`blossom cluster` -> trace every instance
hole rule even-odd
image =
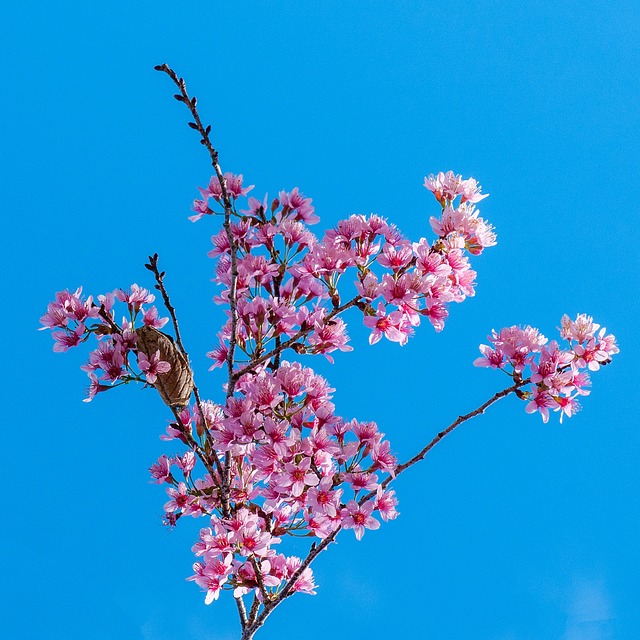
[[[377,215],[353,215],[339,223],[319,240],[308,227],[318,220],[311,201],[296,188],[290,192],[282,191],[269,205],[267,195],[261,201],[250,196],[247,209],[238,211],[235,206],[236,198],[247,193],[253,187],[243,188],[241,176],[226,173],[236,220],[230,227],[237,250],[237,273],[234,280],[228,233],[222,228],[212,239],[214,247],[208,254],[217,260],[215,279],[224,289],[215,299],[220,304],[229,304],[230,284],[234,281],[239,322],[235,339],[249,362],[272,352],[284,342],[297,353],[322,354],[331,360],[330,352],[351,350],[345,323],[337,314],[351,306],[362,310],[365,325],[371,329],[369,341],[373,344],[383,337],[404,345],[425,316],[438,332],[443,329],[448,313],[448,305],[474,295],[476,273],[470,266],[469,255],[477,255],[496,242],[493,230],[479,215],[474,203],[484,198],[475,180],[455,177],[457,193],[437,191],[442,207],[441,216],[431,218],[431,226],[437,237],[432,243],[423,238],[411,243],[394,225]],[[219,180],[214,175],[207,189],[200,189],[204,199],[194,201],[195,221],[205,213],[214,214],[208,200],[221,201]],[[207,355],[220,367],[226,362],[232,327],[231,318],[219,333],[220,345]],[[346,286],[338,285],[348,272],[352,275]],[[461,203],[455,204],[456,196],[461,194]]]
[[[136,321],[141,317],[142,325],[160,329],[168,322],[168,318],[160,318],[157,307],[150,305],[156,298],[150,292],[134,283],[128,291],[120,289],[105,295],[98,295],[96,303],[92,296],[84,298],[80,287],[73,293],[67,290],[59,291],[40,320],[43,329],[52,329],[54,342],[53,351],[64,352],[85,342],[93,335],[98,339],[98,346],[90,353],[88,362],[81,367],[90,377],[90,385],[86,401],[90,401],[98,393],[132,381],[142,381],[152,385],[157,382],[157,375],[169,372],[170,365],[161,359],[159,351],[147,355],[135,347],[138,339],[135,328]],[[121,323],[117,324],[114,308],[116,300],[127,304],[127,316],[123,316]],[[139,372],[134,369],[137,361]],[[131,351],[136,357],[130,359]]]
[[[224,519],[220,493],[221,479],[215,472],[194,478],[195,455],[168,457],[163,455],[150,469],[153,482],[168,483],[169,500],[165,505],[165,520],[173,525],[183,516],[210,518],[210,526],[201,530],[200,540],[192,550],[203,559],[194,566],[194,580],[207,589],[207,601],[212,602],[227,583],[239,595],[255,588],[262,599],[291,575],[286,572],[299,565],[300,559],[277,554],[273,546],[279,544],[284,535],[310,535],[323,539],[340,528],[353,530],[359,540],[367,529],[377,529],[380,523],[373,514],[386,521],[397,517],[395,492],[383,490],[381,474],[393,475],[396,463],[388,442],[373,422],[346,421],[336,415],[329,386],[325,379],[298,363],[283,361],[274,373],[261,366],[258,371],[242,375],[236,388],[238,393],[228,399],[224,408],[209,402],[202,404],[204,420],[196,406],[181,411],[179,424],[172,424],[165,438],[193,442],[205,423],[211,448],[220,460],[228,453],[232,462],[230,495],[233,504],[232,515]],[[306,569],[296,582],[295,589],[311,593],[313,585],[311,571]],[[261,585],[256,584],[255,563],[260,566]],[[215,459],[205,464],[210,470],[216,467]],[[176,465],[180,472],[171,472]]]
[[[476,366],[500,369],[510,374],[516,382],[528,386],[529,390],[519,390],[520,397],[528,401],[525,410],[529,413],[539,412],[545,424],[549,419],[550,410],[560,412],[560,423],[564,415],[570,417],[580,409],[578,398],[589,394],[590,379],[589,372],[594,372],[611,361],[611,356],[619,352],[614,335],[608,333],[585,314],[579,314],[574,321],[565,314],[561,320],[560,335],[568,343],[564,349],[554,340],[550,341],[535,328],[513,326],[491,334],[488,338],[492,345],[479,345],[482,356],[473,362]]]

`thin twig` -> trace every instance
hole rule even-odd
[[[167,64],[155,66],[155,69],[167,74],[178,88],[180,93],[174,96],[178,101],[183,102],[188,108],[194,121],[188,125],[199,132],[201,138],[201,142],[208,150],[212,166],[220,184],[221,192],[221,198],[224,209],[224,226],[230,247],[231,269],[231,281],[229,291],[229,302],[231,314],[231,332],[227,357],[228,380],[227,385],[227,399],[233,396],[235,385],[235,379],[233,375],[238,316],[237,309],[237,244],[234,240],[230,222],[233,209],[226,182],[218,161],[218,152],[213,146],[209,137],[211,125],[204,126],[197,110],[197,99],[189,96],[184,79],[179,77]],[[221,494],[222,510],[225,517],[230,517],[231,457],[228,452],[225,456],[224,472],[221,477]]]
[[[242,596],[236,596],[235,599],[236,605],[237,607],[242,629],[244,631],[247,625],[247,614],[244,602]]]
[[[174,329],[177,344],[185,359],[189,366],[189,357],[184,345],[179,328],[177,316],[175,308],[172,304],[167,290],[164,283],[164,278],[167,273],[158,269],[158,260],[159,256],[156,252],[153,256],[149,256],[149,263],[143,265],[153,273],[156,280],[155,288],[161,293],[163,300],[165,306],[170,315]],[[223,471],[218,456],[213,446],[211,435],[207,427],[205,414],[202,405],[198,388],[195,382],[195,377],[192,369],[193,387],[193,391],[199,413],[203,424],[205,436],[209,443],[215,465],[219,475],[222,479]],[[212,475],[212,481],[216,477]]]
[[[385,488],[403,472],[418,462],[424,459],[428,452],[436,446],[446,436],[463,423],[485,412],[487,408],[499,400],[511,394],[516,392],[522,387],[530,383],[530,377],[529,379],[517,381],[512,385],[496,393],[476,409],[464,415],[460,416],[447,427],[436,435],[421,451],[405,462],[396,467],[393,474],[389,475],[381,484],[382,488]],[[376,492],[371,492],[361,497],[358,503],[361,505],[376,496]]]
[[[300,566],[294,573],[280,592],[269,601],[264,603],[264,607],[260,613],[250,625],[244,631],[241,640],[248,640],[252,638],[256,632],[264,623],[273,610],[287,598],[295,593],[294,588],[297,581],[303,572],[321,552],[331,544],[341,529],[341,525],[325,538],[318,544],[312,548],[310,552]]]

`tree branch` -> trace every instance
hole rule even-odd
[[[193,123],[188,123],[192,128],[198,131],[201,137],[201,142],[208,150],[212,166],[217,177],[221,188],[221,197],[224,210],[224,227],[230,247],[231,269],[231,281],[229,291],[229,302],[231,314],[231,332],[227,357],[228,380],[226,396],[228,400],[233,395],[236,381],[233,375],[235,350],[237,339],[237,324],[238,320],[237,305],[237,245],[233,237],[230,221],[233,209],[226,182],[218,161],[218,152],[213,146],[209,137],[211,125],[204,126],[202,122],[196,107],[197,99],[189,97],[184,79],[179,77],[167,64],[155,66],[155,69],[167,74],[178,88],[180,93],[173,96],[179,101],[184,103],[188,108],[193,118]],[[221,491],[222,510],[225,517],[230,517],[231,456],[228,452],[225,456],[224,471],[221,477],[222,486]]]

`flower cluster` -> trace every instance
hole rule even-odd
[[[454,208],[454,195],[447,193],[441,217],[430,219],[437,237],[432,243],[423,238],[416,242],[408,241],[396,227],[377,215],[353,215],[339,223],[319,240],[307,227],[318,220],[310,200],[295,188],[290,192],[282,191],[269,205],[267,196],[261,201],[250,196],[247,209],[238,211],[235,206],[237,196],[246,192],[242,185],[242,176],[225,174],[226,182],[234,186],[231,196],[237,221],[230,225],[237,254],[235,286],[238,322],[235,340],[249,362],[273,353],[284,343],[297,353],[323,354],[331,361],[331,352],[351,350],[345,322],[337,315],[351,306],[362,310],[365,325],[371,329],[369,342],[373,344],[383,337],[404,345],[423,317],[427,317],[437,331],[441,331],[448,315],[447,305],[474,295],[476,272],[471,269],[468,255],[478,255],[484,248],[495,244],[495,234],[472,204],[483,198],[475,180],[460,181],[461,204]],[[208,254],[217,260],[215,279],[224,289],[214,300],[227,305],[233,276],[228,233],[223,229],[212,238],[214,247]],[[208,354],[217,367],[226,362],[232,327],[231,318],[219,333],[220,345]],[[213,177],[208,190],[200,189],[204,196],[219,182]],[[351,275],[350,282],[339,286],[348,271]]]
[[[120,289],[105,295],[98,295],[96,304],[92,296],[83,299],[81,287],[73,293],[66,290],[57,293],[54,301],[48,304],[47,312],[40,319],[43,328],[53,329],[54,351],[62,352],[86,342],[92,334],[98,341],[98,347],[89,354],[89,361],[81,367],[90,377],[90,385],[86,401],[90,401],[98,393],[131,381],[143,381],[152,386],[157,380],[157,375],[169,372],[170,364],[161,360],[160,351],[147,355],[136,347],[138,339],[135,328],[136,320],[141,316],[143,325],[157,329],[162,328],[169,318],[160,318],[157,308],[149,305],[155,300],[155,295],[134,283],[128,291]],[[117,300],[126,304],[128,312],[119,325],[115,321],[114,306]],[[137,360],[129,358],[131,351],[137,356],[138,372],[132,366]]]
[[[611,361],[611,356],[619,352],[614,336],[606,333],[606,329],[594,323],[591,317],[581,314],[573,321],[565,314],[561,321],[560,336],[569,343],[564,349],[554,340],[550,342],[536,329],[528,326],[524,328],[514,326],[503,329],[499,332],[493,331],[489,338],[493,346],[479,345],[482,356],[473,362],[477,366],[503,370],[511,375],[516,383],[521,383],[523,387],[530,385],[530,391],[519,391],[520,397],[528,401],[525,409],[529,413],[539,412],[544,422],[548,422],[550,409],[560,413],[560,423],[565,414],[569,418],[581,408],[577,397],[589,394],[590,379],[587,370],[592,373]]]
[[[394,491],[384,491],[380,474],[393,475],[397,461],[374,422],[346,421],[336,415],[329,386],[323,378],[300,364],[283,361],[274,373],[262,367],[241,377],[236,388],[238,393],[228,399],[225,408],[209,403],[203,403],[204,420],[196,406],[180,413],[180,424],[172,424],[168,437],[194,442],[205,423],[210,445],[215,452],[205,466],[212,470],[227,453],[232,461],[230,497],[232,502],[231,517],[223,517],[220,491],[221,479],[215,471],[196,479],[193,474],[195,457],[161,457],[150,469],[153,482],[168,483],[169,500],[165,505],[165,520],[173,525],[183,516],[208,516],[211,526],[201,530],[200,540],[192,550],[203,559],[194,566],[194,580],[207,589],[207,602],[211,602],[226,584],[240,595],[254,588],[261,599],[275,592],[292,574],[292,567],[298,567],[301,559],[277,554],[274,548],[287,535],[308,535],[323,539],[339,529],[352,529],[359,540],[367,529],[377,529],[380,523],[373,514],[386,521],[396,517]],[[313,592],[312,570],[306,568],[295,584],[295,590]],[[172,472],[174,465],[179,467],[184,480]],[[258,582],[255,566],[260,566]]]

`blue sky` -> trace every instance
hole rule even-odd
[[[191,202],[210,175],[207,160],[167,79],[152,68],[165,61],[185,76],[219,149],[224,170],[243,173],[259,194],[297,186],[313,200],[324,228],[353,213],[380,212],[415,239],[429,233],[428,218],[438,207],[421,185],[425,174],[448,169],[477,178],[491,195],[479,207],[498,232],[498,245],[477,259],[478,295],[455,307],[441,335],[424,326],[406,347],[381,343],[371,348],[355,314],[349,327],[355,352],[337,355],[335,365],[313,362],[336,388],[335,400],[341,415],[376,421],[404,460],[460,414],[474,408],[504,385],[500,376],[471,366],[479,345],[493,327],[531,323],[552,338],[563,313],[587,312],[617,336],[622,352],[596,376],[582,412],[562,425],[525,414],[523,403],[511,397],[456,432],[396,483],[402,517],[356,542],[349,531],[314,565],[319,595],[293,597],[272,616],[259,638],[328,633],[335,639],[396,637],[586,640],[640,638],[640,443],[637,408],[639,250],[637,246],[640,119],[639,10],[634,2],[226,2],[49,3],[24,1],[3,9],[0,27],[3,68],[0,139],[3,265],[6,329],[5,507],[2,529],[2,620],[8,638],[227,640],[238,636],[235,609],[229,597],[206,608],[198,588],[186,581],[193,559],[190,549],[202,522],[184,522],[171,534],[160,525],[164,490],[148,483],[148,466],[162,453],[176,453],[158,440],[170,415],[152,393],[128,388],[83,404],[85,353],[53,354],[49,335],[35,329],[55,290],[80,286],[95,294],[136,283],[152,286],[143,264],[149,254],[158,251],[203,393],[220,400],[222,375],[208,372],[204,354],[214,343],[221,312],[213,306],[209,244],[216,221],[187,222]]]

